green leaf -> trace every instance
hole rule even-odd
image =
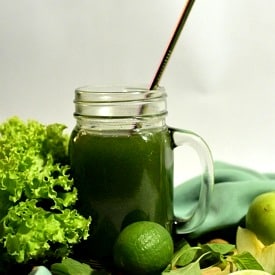
[[[249,252],[260,263],[264,270],[272,274],[275,274],[275,260],[274,262],[275,256],[275,245],[274,243],[270,245],[265,246],[257,237],[255,233],[245,228],[238,227],[236,241],[237,248],[239,253],[245,252]]]
[[[200,248],[196,247],[193,247],[195,248],[190,248],[186,250],[182,251],[181,255],[180,256],[176,262],[176,266],[185,266],[190,263],[194,260],[196,259],[197,251]]]
[[[97,275],[95,274],[101,275],[105,275],[110,274],[106,271],[102,270],[98,271],[99,270],[94,270],[88,265],[84,263],[81,263],[71,258],[64,258],[61,263],[56,263],[51,265],[51,271],[53,275]]]
[[[202,248],[213,252],[218,253],[222,255],[225,255],[230,253],[234,251],[235,247],[235,245],[224,243],[209,243],[211,244],[206,244],[202,245]]]
[[[202,256],[204,253],[205,255],[203,258],[200,263],[201,267],[205,268],[210,266],[213,265],[217,265],[226,266],[227,262],[227,256],[232,255],[235,248],[235,246],[230,244],[224,243],[213,243],[209,244],[210,243],[201,245],[200,244],[201,250],[200,252]]]
[[[238,269],[239,270],[251,269],[264,271],[263,267],[259,264],[257,260],[248,252],[243,252],[243,253],[232,256],[232,260]]]
[[[198,249],[201,249],[198,247],[191,247],[187,241],[183,240],[179,245],[180,248],[174,253],[173,258],[171,263],[172,269],[177,266],[184,266],[190,263],[194,260]]]
[[[53,275],[59,275],[63,274],[70,275],[88,275],[92,274],[92,270],[90,266],[86,264],[82,263],[70,258],[64,258],[61,263],[58,263],[52,264],[51,269],[51,273],[52,271]]]
[[[168,274],[168,273],[172,275],[201,275],[201,272],[199,262],[195,261],[197,262],[191,263],[184,267],[169,271],[169,272],[166,271],[161,274],[165,275]]]

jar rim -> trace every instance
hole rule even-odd
[[[154,90],[150,90],[143,85],[133,86],[111,85],[86,85],[88,86],[83,86],[75,89],[75,98],[74,103],[83,102],[121,102],[138,101],[142,101],[150,99],[156,99],[166,97],[166,93],[164,87],[158,87]]]

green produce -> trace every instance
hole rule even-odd
[[[235,245],[224,242],[217,242],[214,240],[209,243],[203,244],[198,244],[198,246],[190,246],[186,241],[182,240],[181,244],[177,245],[176,251],[174,254],[171,264],[162,274],[165,275],[190,275],[213,274],[222,275],[231,274],[233,271],[250,269],[263,271],[263,268],[255,258],[248,252],[236,253]]]
[[[263,268],[263,270],[270,273],[271,274],[275,274],[275,263],[274,259],[275,251],[275,243],[266,246],[257,238],[256,234],[248,229],[244,228],[238,227],[236,239],[236,244],[238,253],[242,253],[247,252],[251,254],[258,262]]]
[[[253,255],[245,250],[237,254],[235,245],[224,242],[217,242],[214,240],[209,243],[192,246],[182,238],[180,241],[176,243],[174,255],[169,263],[163,272],[152,273],[155,275],[194,275],[211,274],[222,275],[230,274],[235,271],[248,270],[258,271],[258,272],[263,271],[263,268]],[[146,243],[140,227],[139,233],[135,232],[134,237],[127,235],[123,237],[124,240],[117,240],[126,250],[122,252],[120,247],[118,251],[115,251],[115,257],[122,259],[121,255],[124,260],[123,265],[131,263],[132,257],[136,257],[139,253],[142,256],[136,261],[145,261],[151,266],[157,266],[163,259],[163,258],[159,261],[160,256],[150,255],[146,258],[142,251],[133,244],[130,252],[128,249],[134,239],[138,236],[142,238],[136,242],[140,244],[143,242]],[[94,274],[98,275],[125,274],[119,272],[112,273],[111,271],[101,270],[96,270],[91,268],[85,264],[70,258],[64,258],[61,263],[56,263],[51,266],[51,271],[53,275],[73,275],[77,274],[82,275],[90,275]],[[126,274],[146,274],[150,273],[148,269],[143,270],[139,265],[136,270],[137,263],[134,260],[133,265]],[[274,254],[269,250],[269,268],[272,261],[274,266]],[[133,234],[143,222],[137,222],[138,226],[134,225],[131,229]],[[148,247],[142,245],[145,252],[148,251]],[[149,236],[153,231],[148,231]],[[155,249],[152,254],[156,254]],[[150,246],[150,242],[146,245]],[[166,236],[162,239],[165,240]],[[271,274],[275,274],[273,271]]]
[[[91,267],[88,265],[84,263],[81,263],[73,259],[69,258],[64,258],[61,263],[56,263],[52,264],[51,269],[52,274],[55,275],[91,275],[93,271]],[[103,273],[98,272],[97,274],[108,274],[104,272],[101,272]]]
[[[158,274],[167,267],[167,265],[171,262],[174,250],[173,241],[168,231],[164,227],[157,223],[148,221],[139,221],[141,222],[136,222],[129,225],[123,229],[115,243],[114,248],[114,262],[119,268],[127,272],[127,274]]]
[[[66,127],[60,124],[51,124],[46,126],[34,120],[24,122],[15,116],[0,125],[0,240],[1,260],[5,259],[19,263],[26,263],[31,260],[65,257],[70,253],[73,245],[88,237],[88,231],[91,219],[82,217],[73,206],[77,199],[77,192],[69,172],[67,145],[68,147],[68,136],[62,132]]]
[[[268,192],[260,195],[255,198],[250,205],[246,217],[246,228],[252,231],[256,234],[260,241],[267,245],[271,244],[275,242],[275,192]]]

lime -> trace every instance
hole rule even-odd
[[[249,207],[246,217],[246,228],[254,232],[260,241],[267,245],[271,244],[275,242],[275,229],[274,231],[275,225],[275,192],[268,192],[257,196],[252,202]]]
[[[173,245],[173,241],[168,231],[163,227],[155,222],[145,221],[139,221],[129,225],[122,230],[117,239],[114,246],[114,262],[117,267],[127,272],[127,274],[152,274],[163,271],[171,261],[173,254],[174,247]]]

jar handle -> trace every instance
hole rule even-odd
[[[198,135],[193,132],[169,127],[173,143],[175,148],[187,145],[194,149],[198,155],[200,160],[202,169],[201,184],[199,198],[197,205],[190,214],[188,218],[175,217],[176,227],[176,233],[183,234],[192,232],[203,223],[209,210],[210,202],[213,189],[214,185],[214,168],[212,156],[211,152],[206,142]]]

